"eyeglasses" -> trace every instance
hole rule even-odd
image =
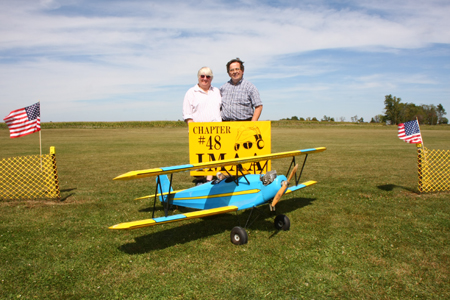
[[[209,79],[212,77],[209,75],[200,75],[201,78],[205,78],[205,76],[208,80]]]
[[[236,71],[240,71],[240,68],[236,68],[234,69],[230,69],[229,71],[230,73]]]

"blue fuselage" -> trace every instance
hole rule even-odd
[[[245,209],[260,205],[271,201],[281,187],[281,183],[287,179],[284,175],[277,176],[273,182],[265,186],[260,179],[260,175],[255,175],[251,174],[245,176],[247,180],[243,177],[239,177],[238,184],[231,180],[225,180],[215,183],[210,182],[176,193],[170,201],[174,205],[197,209],[208,209],[222,207],[232,205],[237,206],[239,210]]]

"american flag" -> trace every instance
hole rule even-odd
[[[40,101],[30,106],[12,111],[8,116],[3,119],[6,123],[9,128],[10,132],[10,138],[15,138],[34,133],[41,130],[40,123]]]
[[[422,143],[422,139],[419,127],[419,124],[417,120],[413,120],[415,121],[411,121],[404,123],[402,123],[398,125],[398,137],[408,143],[414,143],[412,144]]]

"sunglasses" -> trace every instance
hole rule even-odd
[[[205,78],[205,76],[208,80],[209,79],[212,77],[209,75],[200,75],[201,78]]]

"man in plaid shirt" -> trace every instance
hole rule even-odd
[[[220,90],[222,97],[222,102],[221,113],[223,121],[258,121],[263,107],[259,92],[253,84],[243,78],[244,68],[243,62],[239,58],[235,58],[227,63],[227,72],[231,79],[220,88]]]

